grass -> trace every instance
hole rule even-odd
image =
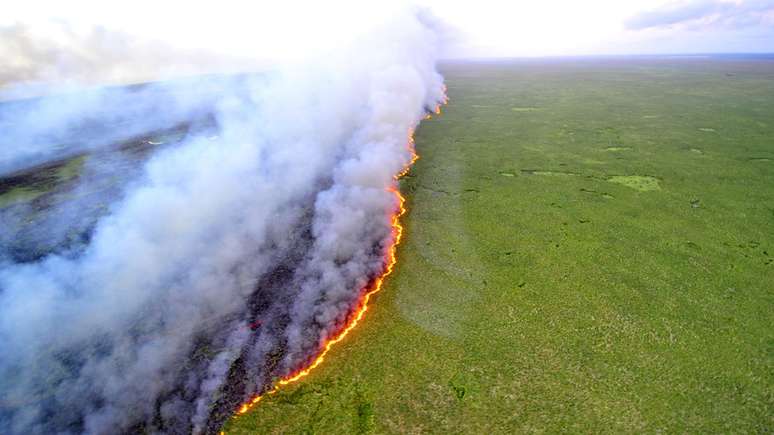
[[[774,425],[774,127],[774,65],[765,62],[624,60],[455,64],[445,68],[451,102],[441,117],[422,124],[416,138],[421,158],[401,186],[410,201],[397,268],[373,303],[364,322],[329,354],[325,363],[304,380],[264,399],[258,407],[226,424],[226,433],[307,433],[720,432],[771,433]]]

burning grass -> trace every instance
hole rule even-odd
[[[224,428],[226,433],[489,432],[767,432],[771,426],[774,357],[767,346],[774,338],[770,281],[774,283],[774,203],[771,198],[774,167],[761,159],[770,155],[773,131],[766,121],[774,116],[774,67],[767,63],[691,61],[661,64],[657,61],[452,65],[445,70],[452,102],[441,116],[422,125],[416,136],[421,159],[400,184],[410,212],[404,217],[406,236],[398,250],[399,266],[371,302],[368,317],[326,356],[326,361],[302,381],[284,388]],[[608,179],[643,174],[661,181],[661,189],[642,192]],[[511,110],[514,104],[546,108],[526,116]],[[537,169],[577,176],[533,176],[521,171]],[[625,153],[605,150],[606,145],[627,148]],[[710,124],[717,133],[702,132]],[[685,150],[702,149],[703,156]]]

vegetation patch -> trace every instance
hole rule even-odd
[[[452,380],[452,381],[449,382],[449,385],[452,390],[455,397],[459,400],[463,400],[465,396],[466,392],[466,388],[462,385]]]
[[[621,176],[613,176],[608,178],[607,181],[629,187],[642,192],[649,191],[656,191],[661,190],[660,180],[652,176],[634,175],[625,175]]]
[[[78,176],[86,160],[86,156],[78,156],[61,162],[56,162],[0,178],[0,208],[19,203],[32,201],[41,196],[55,189],[61,188],[71,180]]]
[[[359,401],[356,406],[357,432],[360,434],[364,434],[372,432],[374,424],[374,418],[373,405],[371,402]]]
[[[537,170],[523,169],[521,172],[528,175],[551,176],[558,176],[562,177],[567,176],[576,176],[581,175],[576,173],[564,171]]]
[[[45,193],[45,191],[24,187],[20,187],[16,188],[13,188],[0,195],[0,208],[20,202],[25,202],[30,201]]]

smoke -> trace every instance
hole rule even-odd
[[[199,124],[177,143],[150,149],[142,166],[108,202],[107,210],[84,226],[85,243],[51,250],[44,255],[24,258],[0,252],[0,433],[207,433],[216,431],[223,419],[247,398],[268,388],[273,378],[297,371],[318,351],[320,344],[345,322],[367,283],[382,272],[385,248],[392,243],[390,219],[398,204],[393,192],[394,176],[411,161],[406,134],[443,98],[442,79],[435,69],[438,36],[414,8],[391,7],[369,12],[367,25],[357,21],[356,39],[304,60],[276,64],[270,72],[169,83],[126,89],[98,89],[0,106],[0,126],[11,135],[4,138],[1,168],[7,172],[87,150],[97,152],[113,142],[145,137],[179,123]],[[62,225],[78,228],[74,211]],[[111,163],[92,172],[102,175],[115,167]],[[83,141],[72,138],[85,131]]]

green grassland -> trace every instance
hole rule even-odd
[[[225,425],[226,433],[452,433],[583,432],[772,433],[774,425],[774,62],[733,60],[650,60],[593,60],[450,64],[444,68],[451,100],[443,115],[422,124],[415,138],[421,158],[401,184],[408,199],[405,238],[398,251],[399,263],[361,325],[329,354],[324,364],[302,381],[266,398],[255,409]]]

